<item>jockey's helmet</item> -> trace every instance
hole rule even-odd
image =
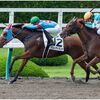
[[[30,21],[31,24],[34,24],[40,21],[39,17],[35,16],[31,18]]]
[[[92,12],[86,12],[84,15],[84,19],[87,20],[91,18],[92,16]]]

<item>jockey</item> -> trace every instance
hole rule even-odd
[[[96,28],[97,30],[97,34],[99,34],[100,36],[100,14],[98,13],[86,12],[84,16],[84,20],[87,22],[85,22],[85,26],[86,26],[90,28]]]
[[[56,34],[56,35],[61,32],[61,29],[57,23],[53,21],[47,20],[40,20],[39,17],[35,16],[30,19],[30,24],[27,24],[23,26],[23,28],[32,29],[44,29],[47,31],[44,33],[47,33],[47,37],[51,44],[53,43],[51,36],[52,37],[50,34]]]

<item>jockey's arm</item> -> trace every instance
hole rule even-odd
[[[96,24],[96,28],[99,29],[100,27],[100,14],[98,13],[97,12],[94,16],[94,23]]]
[[[28,25],[24,25],[23,28],[32,29],[37,29],[42,27],[38,24],[39,25],[26,24]]]
[[[95,23],[87,22],[86,21],[85,26],[91,28],[95,28],[96,24],[95,26]]]

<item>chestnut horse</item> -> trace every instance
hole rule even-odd
[[[11,73],[12,67],[15,61],[19,59],[23,59],[22,63],[20,67],[13,80],[10,81],[10,83],[12,83],[16,81],[18,77],[18,76],[23,69],[26,64],[30,58],[34,57],[41,58],[42,58],[42,54],[44,49],[44,44],[43,40],[42,33],[41,31],[32,30],[22,29],[22,25],[10,25],[4,29],[0,38],[0,47],[4,47],[2,46],[7,43],[14,38],[18,38],[22,43],[23,41],[23,43],[25,47],[25,51],[22,55],[16,56],[14,58],[11,64],[10,71]],[[48,52],[48,57],[52,57],[59,56],[64,54],[68,54],[73,58],[71,59],[75,59],[79,57],[83,54],[83,52],[80,39],[79,38],[74,36],[75,37],[68,37],[64,38],[64,51],[62,52],[63,51],[58,51],[50,50],[49,54]],[[86,72],[86,65],[84,61],[83,62],[79,62],[79,64]],[[74,77],[74,67],[71,72],[72,77]],[[96,70],[99,68],[95,65],[93,65]],[[92,73],[95,73],[93,70]]]
[[[82,19],[75,19],[75,18],[71,20],[66,26],[63,30],[61,34],[62,37],[65,37],[67,35],[71,35],[77,33],[79,37],[82,42],[82,46],[84,51],[84,54],[75,60],[75,64],[76,62],[80,62],[86,60],[88,58],[90,59],[91,57],[91,61],[87,63],[86,67],[87,69],[86,82],[88,81],[90,72],[89,69],[89,67],[93,65],[98,63],[99,61],[100,63],[100,45],[99,40],[100,42],[100,36],[96,34],[96,29],[92,29],[85,26],[84,24],[84,20]]]

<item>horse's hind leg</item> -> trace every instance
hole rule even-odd
[[[75,67],[75,64],[77,63],[73,62],[71,69],[71,73],[70,71],[72,81],[75,81],[74,71]],[[77,64],[79,64],[81,68],[83,68],[86,73],[86,65],[85,61],[80,62]],[[90,68],[90,72],[93,74],[96,74],[98,72],[96,71],[95,71],[91,69]],[[99,68],[95,65],[91,65],[97,70]]]
[[[96,64],[91,66],[96,70],[96,74],[97,72],[100,76],[100,70]]]
[[[98,57],[94,57],[89,63],[88,62],[86,68],[87,68],[86,81],[87,82],[89,78],[90,72],[90,66],[92,66],[100,61],[100,59]]]
[[[12,83],[16,81],[20,73],[21,72],[28,61],[28,59],[23,59],[22,65],[20,67],[17,73],[12,81],[9,82]]]
[[[94,64],[92,64],[92,67],[96,70],[96,74],[97,72],[100,76],[100,70],[96,64],[99,63],[100,59],[98,57],[95,63],[94,61]]]
[[[85,70],[86,73],[86,65],[87,65],[85,61],[82,62],[79,63],[79,64],[81,67],[82,68]],[[95,68],[96,71],[94,71],[94,70],[90,68],[90,72],[93,74],[96,74],[97,72],[97,70]],[[99,68],[95,65],[91,66],[94,68],[94,67],[97,68]]]

